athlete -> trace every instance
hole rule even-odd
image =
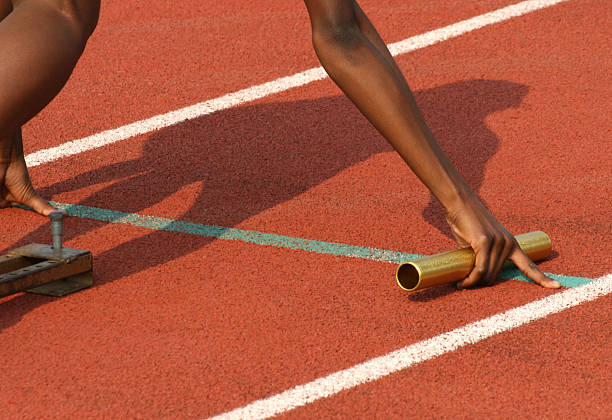
[[[505,260],[510,259],[532,280],[546,288],[559,288],[561,284],[545,276],[519,248],[515,239],[493,216],[471,190],[437,143],[419,111],[409,87],[383,41],[365,14],[354,0],[304,0],[311,20],[313,45],[319,59],[330,76],[364,115],[390,143],[446,210],[448,223],[460,247],[471,246],[476,253],[475,266],[466,279],[457,283],[459,289],[494,283]],[[28,205],[45,216],[54,209],[36,194],[29,179],[23,156],[20,127],[37,113],[57,94],[68,78],[97,22],[99,4],[97,0],[0,0],[0,79],[3,83],[0,87],[0,207],[16,203]]]
[[[414,172],[446,209],[448,223],[460,247],[471,246],[476,255],[474,268],[466,279],[457,283],[458,288],[466,288],[494,283],[504,262],[509,259],[530,278],[542,286],[549,288],[558,288],[562,285],[544,275],[519,247],[515,239],[495,218],[470,189],[441,148],[426,124],[417,106],[410,89],[395,61],[374,27],[355,0],[304,0],[311,19],[313,47],[322,65],[330,76],[362,113],[390,143]]]
[[[55,210],[35,192],[29,177],[24,158],[21,133],[21,126],[37,114],[57,95],[68,79],[97,23],[99,10],[99,0],[0,0],[0,208],[16,204],[25,204],[44,216]]]

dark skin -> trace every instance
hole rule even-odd
[[[546,277],[520,249],[514,238],[493,216],[470,189],[433,137],[418,108],[406,80],[374,27],[354,0],[304,0],[311,19],[314,48],[322,64],[331,77],[366,117],[393,146],[415,173],[443,205],[447,212],[447,219],[460,247],[471,246],[476,252],[475,267],[466,279],[457,284],[461,288],[491,284],[497,277],[504,261],[510,259],[530,278],[544,287],[558,288],[561,284]],[[24,159],[20,127],[46,106],[65,84],[97,22],[99,0],[0,0],[0,87],[0,208],[16,204],[25,204],[44,216],[54,209],[36,193],[29,178]]]
[[[468,288],[480,285],[489,285],[495,281],[505,261],[509,258],[526,275],[540,285],[549,288],[558,288],[562,285],[544,275],[519,247],[515,239],[496,219],[471,190],[436,141],[417,106],[412,93],[398,66],[372,24],[355,0],[304,0],[311,20],[313,45],[319,59],[329,75],[364,115],[390,143],[414,172],[441,203],[447,212],[447,220],[460,247],[472,246],[476,255],[475,266],[466,279],[457,283],[458,288]]]
[[[37,114],[57,95],[68,79],[97,23],[99,8],[99,0],[0,0],[0,96],[0,208],[16,204],[28,205],[42,215],[47,215],[54,209],[36,193],[30,180],[24,159],[21,131],[21,126]]]

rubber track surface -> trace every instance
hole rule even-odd
[[[0,300],[0,350],[3,355],[0,403],[7,418],[86,418],[91,417],[200,418],[224,412],[382,354],[553,293],[525,283],[505,281],[492,288],[457,293],[451,285],[413,294],[402,293],[393,282],[393,264],[349,259],[72,218],[66,221],[66,246],[93,250],[97,287],[62,299],[20,294]],[[192,121],[34,168],[31,175],[43,195],[57,201],[308,238],[426,254],[453,248],[440,207],[329,79]],[[597,278],[610,271],[610,162],[601,147],[609,140],[610,11],[602,1],[572,1],[466,35],[398,58],[432,129],[470,183],[512,232],[541,229],[553,236],[555,255],[540,266],[546,271]],[[179,8],[163,0],[144,7],[126,2],[105,2],[99,28],[65,91],[24,130],[28,153],[315,66],[305,9],[300,2],[189,2]],[[612,362],[603,349],[610,348],[609,296],[287,414],[299,418],[326,417],[396,418],[420,414],[439,416],[600,417],[609,410]],[[510,4],[502,1],[384,1],[361,1],[388,43]],[[49,242],[47,221],[21,209],[2,210],[2,252],[29,242]]]

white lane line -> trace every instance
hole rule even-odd
[[[178,123],[230,108],[326,78],[327,74],[322,67],[316,67],[299,73],[247,88],[190,106],[129,124],[56,146],[31,153],[26,156],[26,162],[29,167],[37,166],[133,137],[174,125]],[[472,31],[569,0],[528,0],[487,13],[388,45],[391,52],[394,56],[417,50],[461,35]]]
[[[265,419],[330,396],[365,383],[370,382],[417,364],[453,351],[461,347],[477,342],[536,320],[612,293],[612,273],[585,285],[566,290],[464,326],[384,355],[293,388],[271,397],[259,400],[247,405],[211,418],[215,420],[244,419]]]

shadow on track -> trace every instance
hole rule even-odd
[[[77,204],[137,213],[157,204],[186,187],[195,185],[199,191],[194,201],[179,219],[198,223],[230,227],[296,196],[375,154],[393,150],[343,95],[322,99],[242,106],[189,121],[150,134],[140,158],[102,167],[39,190],[43,197],[102,183],[114,182]],[[414,93],[433,132],[476,193],[481,187],[487,162],[498,151],[499,139],[485,124],[486,117],[495,112],[518,106],[528,91],[526,86],[506,81],[470,80],[450,84]],[[168,241],[169,232],[152,231],[94,256],[97,271],[96,285],[100,285],[182,257],[212,242],[214,238],[199,237],[186,240]],[[50,300],[39,296],[21,295],[0,304],[0,331],[17,322],[26,312]],[[450,236],[442,208],[433,197],[422,213],[428,223]],[[35,238],[48,234],[46,225],[18,242],[23,243],[36,242]],[[70,230],[64,236],[68,240],[87,232]]]

